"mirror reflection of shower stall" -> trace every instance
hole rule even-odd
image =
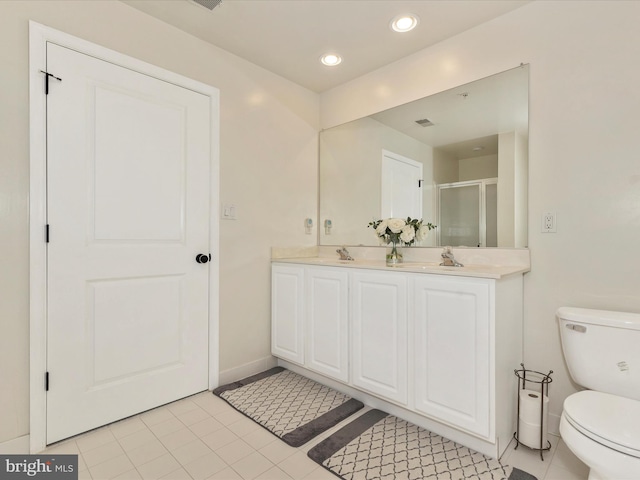
[[[497,178],[486,179],[442,184],[436,186],[438,221],[438,245],[446,245],[476,247],[498,247],[498,229]]]

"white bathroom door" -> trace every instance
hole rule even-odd
[[[49,239],[47,255],[48,279],[47,330],[47,444],[207,389],[208,381],[209,264],[196,262],[196,255],[209,253],[210,165],[210,97],[50,43],[47,47],[47,69],[63,80],[50,79],[47,100],[47,192]]]
[[[422,192],[423,164],[403,156],[383,150],[381,180],[381,218],[422,218],[422,207],[423,203]]]

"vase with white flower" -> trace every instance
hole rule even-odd
[[[437,227],[431,223],[424,223],[422,219],[413,219],[407,216],[406,220],[401,218],[392,218],[376,220],[369,223],[368,226],[374,229],[377,236],[382,244],[392,245],[391,249],[386,256],[386,262],[388,266],[393,266],[403,262],[403,254],[396,249],[400,245],[410,246],[425,239],[428,235],[429,231]]]

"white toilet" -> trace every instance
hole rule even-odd
[[[560,425],[561,436],[572,452],[590,468],[589,480],[640,480],[640,314],[563,307],[557,311],[560,327],[562,346],[570,374],[575,382],[588,389],[571,395],[565,400]]]

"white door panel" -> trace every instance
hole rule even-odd
[[[381,191],[381,218],[422,218],[422,192],[423,164],[397,154],[383,150],[381,176],[382,180]]]
[[[47,444],[206,389],[208,385],[208,315],[209,303],[208,265],[196,263],[195,255],[209,252],[210,104],[207,96],[53,44],[47,44],[47,68],[62,78],[62,82],[51,82],[47,103],[48,179],[48,222],[51,228],[48,249],[48,337],[47,368],[50,374],[50,389],[47,394]]]

